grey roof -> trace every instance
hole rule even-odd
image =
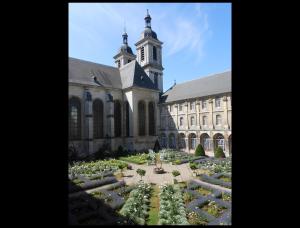
[[[144,28],[146,29],[142,32],[141,37],[142,39],[146,37],[151,37],[157,40],[158,38],[157,39],[157,34],[150,28]]]
[[[100,64],[95,63],[70,57],[69,60],[69,82],[75,82],[90,85],[95,85],[99,84],[105,87],[122,88],[119,69],[118,68]],[[93,76],[96,76],[97,80],[97,82],[94,81]]]
[[[200,97],[231,92],[231,70],[225,72],[213,75],[182,83],[176,85],[172,87],[162,95],[162,102],[170,102],[187,99]]]
[[[105,87],[111,87],[115,88],[122,89],[134,86],[151,89],[156,89],[154,84],[150,78],[147,75],[143,69],[135,59],[123,67],[119,69],[118,68],[100,64],[69,57],[69,82],[73,82],[88,85],[101,85]],[[96,76],[97,80],[98,81],[94,81],[93,76]]]
[[[125,67],[120,68],[120,72],[122,84],[122,88],[127,88],[133,86],[134,86],[151,89],[156,89],[154,84],[150,78],[148,76],[143,69],[136,60],[134,60],[129,63],[124,66]]]

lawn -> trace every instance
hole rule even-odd
[[[124,157],[119,157],[118,159],[120,160],[129,162],[137,164],[145,164],[147,162],[148,154],[144,153],[140,154],[134,155],[132,155]]]
[[[150,206],[149,217],[147,223],[147,225],[157,225],[157,223],[159,219],[159,187],[156,185],[152,185],[152,190],[153,188],[152,197],[150,199]]]

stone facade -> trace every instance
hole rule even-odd
[[[176,148],[186,152],[194,153],[195,148],[198,144],[202,144],[208,155],[213,156],[213,149],[217,146],[222,146],[227,156],[231,153],[231,115],[232,111],[231,100],[231,93],[224,94],[217,94],[205,97],[200,97],[191,99],[175,101],[170,103],[160,103],[160,114],[161,122],[159,139],[160,137],[160,144],[166,147],[176,147]],[[216,104],[217,98],[221,105]],[[175,139],[175,142],[171,141]]]

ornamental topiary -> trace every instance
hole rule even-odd
[[[195,152],[195,156],[205,156],[205,152],[202,145],[200,144],[198,144],[198,145]]]
[[[214,152],[215,159],[216,158],[225,158],[225,155],[222,148],[221,147],[217,147]]]

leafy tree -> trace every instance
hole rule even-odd
[[[137,171],[136,171],[138,175],[140,175],[142,181],[142,176],[145,176],[146,171],[142,169],[137,169]]]
[[[205,156],[205,152],[203,146],[200,144],[199,143],[196,149],[195,154],[197,156]]]

